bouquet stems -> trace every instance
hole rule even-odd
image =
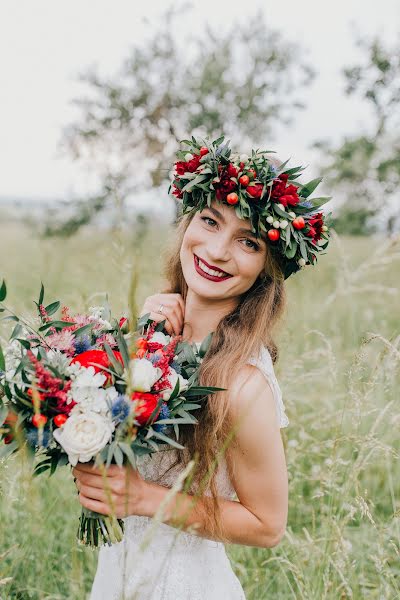
[[[124,532],[124,525],[123,520],[111,515],[110,516],[104,515],[82,508],[77,535],[78,542],[86,546],[96,548],[104,544],[110,545],[122,541]]]

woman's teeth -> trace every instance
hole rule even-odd
[[[213,276],[221,277],[225,277],[227,274],[223,272],[214,270],[209,268],[198,258],[198,262],[201,269],[205,272]]]

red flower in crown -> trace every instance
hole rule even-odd
[[[247,187],[246,190],[249,195],[254,198],[260,198],[262,194],[263,184],[259,183],[257,183]]]
[[[291,206],[292,207],[296,206],[299,203],[300,199],[297,193],[298,187],[293,184],[287,185],[289,174],[281,174],[274,182],[272,188],[271,194],[271,198],[273,201],[281,203],[285,207]]]
[[[227,195],[232,192],[236,190],[237,184],[230,178],[237,176],[238,172],[233,165],[229,164],[228,167],[222,170],[220,176],[220,182],[214,183],[214,187],[216,191],[216,198],[219,200],[226,200]],[[236,175],[229,175],[235,171]]]
[[[309,227],[307,232],[305,233],[308,237],[312,237],[312,242],[315,243],[321,238],[322,228],[324,224],[323,217],[323,213],[319,212],[311,217],[307,221]]]
[[[173,185],[173,189],[172,194],[178,198],[178,199],[182,199],[183,197],[183,193],[174,183]]]
[[[236,169],[232,163],[229,163],[227,167],[227,173],[229,177],[233,177],[237,178],[239,172],[237,168]]]

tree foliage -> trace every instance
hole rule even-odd
[[[390,231],[400,226],[400,85],[400,43],[393,47],[386,45],[377,38],[364,41],[359,39],[358,44],[366,55],[363,63],[347,67],[343,71],[346,83],[345,93],[349,95],[356,95],[371,107],[371,120],[362,134],[346,138],[336,147],[322,141],[314,144],[324,151],[326,159],[324,173],[326,181],[336,195],[343,198],[344,202],[338,210],[335,226],[337,230],[346,233],[356,233],[367,234],[382,226]]]
[[[106,198],[109,181],[119,181],[118,196],[122,201],[137,190],[157,186],[168,180],[179,140],[194,134],[213,137],[223,134],[245,151],[255,144],[264,144],[273,138],[277,124],[290,124],[296,111],[302,108],[301,90],[316,76],[310,66],[304,62],[301,48],[298,44],[286,41],[280,34],[267,26],[261,12],[234,24],[225,32],[207,26],[201,34],[194,35],[189,18],[184,37],[182,32],[181,8],[167,11],[156,28],[151,22],[150,33],[145,43],[135,47],[115,77],[103,76],[93,68],[79,78],[87,89],[85,96],[74,100],[80,116],[64,130],[63,146],[74,158],[82,162],[99,177],[103,187],[95,197]],[[100,203],[88,198],[88,205],[94,204],[100,210]],[[82,220],[78,216],[75,221],[77,227]],[[76,229],[68,224],[68,232]]]

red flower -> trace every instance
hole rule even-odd
[[[227,172],[229,176],[229,177],[233,177],[237,178],[238,174],[238,170],[236,169],[232,163],[229,163],[227,167]]]
[[[175,165],[176,171],[178,175],[183,175],[187,170],[187,163],[183,161],[179,161],[175,163]]]
[[[263,185],[264,184],[259,183],[258,185],[257,183],[247,187],[246,190],[249,195],[254,198],[260,198],[262,193]]]
[[[229,168],[222,170],[220,176],[220,182],[214,183],[214,187],[216,191],[216,198],[221,201],[226,199],[229,194],[237,189],[237,184],[233,181],[230,178],[229,172]],[[234,168],[232,164],[233,170]],[[237,172],[235,168],[236,174]]]
[[[173,190],[172,194],[176,196],[178,199],[182,199],[183,197],[183,193],[174,183],[173,186]]]
[[[128,320],[127,317],[121,317],[121,319],[119,321],[119,327],[122,328],[127,321]]]
[[[186,163],[187,164],[187,168],[186,170],[192,173],[193,172],[195,172],[198,167],[200,163],[201,156],[199,155],[195,155],[193,158]]]
[[[31,351],[28,351],[28,356],[34,366],[37,383],[37,387],[45,391],[41,392],[39,395],[40,402],[49,401],[48,409],[54,410],[58,413],[62,413],[69,414],[76,402],[68,398],[68,393],[72,383],[71,381],[65,381],[60,378],[55,377],[54,374],[47,370],[39,360],[34,355]],[[32,390],[28,390],[28,395],[32,396],[33,394]]]
[[[285,194],[279,198],[279,203],[286,207],[289,206],[296,206],[300,200],[299,196],[297,194],[293,194],[291,195]]]
[[[79,354],[72,359],[71,363],[78,363],[82,366],[87,368],[93,366],[96,373],[103,372],[107,377],[106,383],[110,383],[112,376],[109,372],[103,370],[105,368],[109,369],[111,365],[109,358],[106,352],[98,349],[94,349],[83,352]],[[120,352],[113,350],[113,353],[116,359],[123,365],[123,360]]]
[[[312,242],[317,242],[321,237],[322,231],[322,227],[324,224],[323,217],[323,213],[319,212],[314,215],[308,219],[307,218],[307,223],[309,227],[307,232],[304,234],[312,238]]]
[[[8,411],[8,413],[5,419],[4,424],[4,425],[8,426],[8,431],[6,435],[4,437],[4,443],[7,444],[11,443],[13,441],[14,437],[15,426],[18,418],[16,413],[12,411]]]
[[[160,396],[149,392],[135,392],[131,396],[132,400],[139,400],[138,407],[138,411],[135,417],[140,425],[145,425],[152,413],[155,409],[159,400]],[[161,404],[159,409],[154,417],[156,420],[161,410]]]

